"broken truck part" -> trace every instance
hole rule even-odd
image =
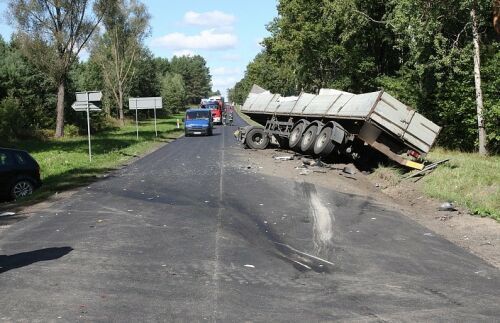
[[[324,156],[334,153],[350,155],[354,160],[370,153],[369,146],[392,160],[402,165],[421,170],[425,166],[418,161],[426,155],[435,142],[441,128],[384,91],[380,91],[358,95],[332,89],[321,89],[318,94],[302,93],[297,97],[283,97],[254,85],[243,106],[241,111],[263,126],[249,126],[241,128],[235,134],[244,144],[253,149],[265,149],[273,136],[281,147],[287,146],[302,153]]]

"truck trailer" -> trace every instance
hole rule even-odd
[[[281,147],[287,147],[308,155],[327,156],[334,153],[348,155],[355,159],[362,158],[373,153],[373,149],[402,165],[416,169],[422,169],[424,165],[422,161],[435,142],[441,127],[430,121],[383,90],[369,93],[357,94],[331,89],[321,89],[318,94],[302,93],[298,96],[284,97],[278,94],[274,94],[254,84],[240,111],[261,125],[241,127],[237,134],[239,140],[252,149],[265,149],[273,137]]]

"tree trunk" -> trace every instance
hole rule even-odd
[[[120,125],[123,126],[124,126],[124,120],[123,101],[123,90],[121,84],[119,84],[118,93],[119,91],[119,97],[118,102],[119,117]]]
[[[57,99],[56,112],[56,125],[55,138],[59,138],[64,136],[64,112],[65,90],[65,81],[63,77],[59,82],[58,89]]]
[[[473,41],[474,47],[474,73],[476,96],[477,119],[478,123],[479,143],[479,155],[487,155],[486,142],[486,135],[485,124],[483,114],[483,98],[481,86],[480,61],[480,50],[479,39],[478,26],[476,12],[476,3],[474,3],[470,13],[472,20]]]

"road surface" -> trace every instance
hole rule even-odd
[[[40,212],[3,230],[0,239],[0,321],[101,321],[130,322],[135,321],[302,322],[342,320],[347,321],[496,321],[500,316],[500,273],[495,268],[400,214],[388,210],[369,198],[335,192],[310,184],[256,174],[247,170],[238,158],[239,147],[232,137],[233,127],[218,127],[214,136],[181,138],[123,169]]]

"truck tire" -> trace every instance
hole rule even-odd
[[[265,132],[264,129],[260,128],[253,128],[247,133],[246,138],[245,140],[247,145],[252,149],[264,149],[268,146],[269,142],[269,138]]]
[[[305,124],[301,122],[302,123],[297,124],[292,130],[290,134],[289,141],[289,147],[290,149],[294,149],[298,147],[301,141],[303,132],[305,127]]]
[[[319,134],[316,139],[314,145],[314,154],[324,157],[332,153],[332,152],[335,147],[335,145],[331,139],[333,129],[330,127],[324,127]]]
[[[318,126],[315,124],[313,124],[305,130],[303,136],[302,134],[302,138],[300,148],[302,152],[306,154],[309,153],[313,152],[316,139]]]

